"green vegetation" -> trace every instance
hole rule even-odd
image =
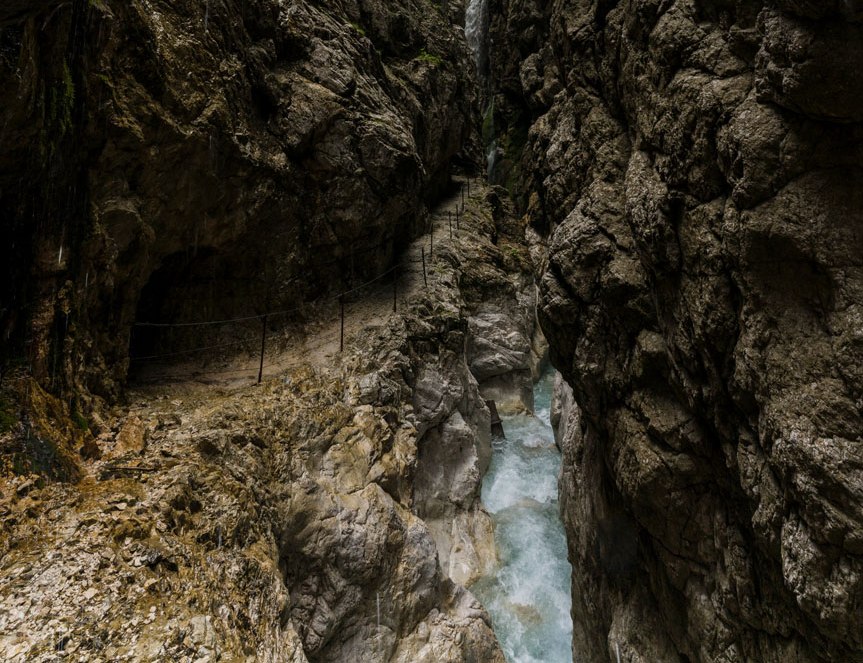
[[[362,26],[354,22],[349,22],[349,24],[353,30],[359,34],[360,36],[364,37],[366,36],[366,32]]]
[[[76,95],[75,84],[68,63],[64,61],[60,80],[55,83],[42,92],[43,125],[40,137],[40,151],[43,156],[53,156],[57,149],[62,138],[73,129],[73,113]]]
[[[87,419],[76,406],[72,411],[71,415],[71,419],[75,425],[77,427],[83,431],[89,430],[89,423]]]
[[[6,433],[13,429],[18,420],[14,405],[0,394],[0,433]]]
[[[424,47],[415,58],[415,60],[427,63],[434,66],[439,66],[442,62],[442,58],[434,54],[429,53]]]
[[[67,61],[63,65],[62,79],[58,86],[57,97],[56,101],[58,102],[57,118],[62,136],[72,128],[72,112],[74,107],[75,95],[75,86]]]
[[[34,436],[29,436],[21,442],[23,449],[12,453],[11,468],[12,472],[19,475],[36,474],[56,480],[68,480],[71,474],[67,466],[58,453],[56,446],[52,443]]]
[[[491,144],[495,137],[494,134],[494,102],[493,98],[483,117],[482,124],[482,130],[481,128],[483,145],[487,147]]]
[[[520,167],[522,154],[524,151],[528,141],[528,131],[526,126],[520,123],[516,123],[508,129],[505,135],[501,137],[501,144],[507,165],[505,186],[515,200],[518,194],[518,183],[521,173]]]

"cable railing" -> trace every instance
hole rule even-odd
[[[311,347],[305,338],[300,344],[305,356],[329,346],[338,344],[339,353],[344,350],[345,334],[345,307],[347,298],[368,288],[392,275],[392,283],[383,285],[364,295],[365,300],[378,295],[391,286],[393,293],[393,312],[397,312],[400,273],[422,274],[423,283],[427,288],[429,264],[434,260],[436,240],[440,242],[435,236],[435,216],[449,224],[449,239],[453,239],[461,231],[461,222],[465,209],[465,187],[470,196],[470,180],[466,180],[456,195],[456,209],[432,213],[429,229],[423,236],[428,237],[429,252],[427,258],[424,243],[420,245],[420,257],[407,257],[370,279],[341,292],[289,308],[232,318],[179,322],[136,322],[133,328],[168,329],[190,329],[261,321],[260,347],[256,357],[252,352],[256,339],[246,338],[157,354],[152,354],[130,358],[131,362],[139,365],[148,362],[156,363],[187,356],[245,346],[249,347],[250,361],[255,358],[257,365],[244,368],[208,369],[203,367],[199,370],[189,369],[179,373],[169,375],[159,372],[149,379],[143,378],[138,382],[157,382],[204,377],[245,375],[258,369],[257,382],[261,382],[264,372],[267,346],[276,341],[285,341],[284,328],[269,338],[267,326],[273,319],[300,312],[334,302],[339,304],[339,333],[331,336],[322,336]],[[293,363],[299,363],[294,356],[266,364],[267,371],[280,370]],[[421,270],[415,269],[415,265],[422,265]]]
[[[290,366],[302,364],[309,356],[329,347],[333,354],[343,351],[345,339],[348,333],[356,332],[368,323],[370,318],[378,317],[381,311],[361,310],[359,315],[350,320],[352,328],[346,329],[345,324],[349,319],[341,305],[338,310],[331,310],[329,315],[322,316],[318,320],[333,325],[333,331],[316,337],[306,336],[301,338],[285,339],[283,329],[268,336],[264,345],[268,356],[265,368],[268,373],[277,372]],[[254,355],[252,347],[254,339],[247,338],[193,349],[156,355],[139,359],[152,359],[156,364],[161,360],[229,347],[245,346],[249,349],[248,366],[244,367],[219,369],[213,367],[189,368],[177,373],[165,373],[160,371],[148,377],[141,376],[136,380],[139,384],[208,377],[218,377],[227,378],[252,374],[257,370],[262,378],[264,366],[259,357]],[[365,293],[364,298],[355,304],[367,305],[394,286],[387,283]],[[286,346],[301,350],[303,357],[285,356],[287,350]],[[403,293],[401,301],[402,307],[412,293]],[[419,264],[422,260],[410,260],[399,264]],[[337,294],[325,300],[329,302],[339,299]],[[280,342],[283,346],[276,350],[271,349]],[[338,333],[334,331],[337,320],[339,322]],[[366,283],[365,287],[375,282],[372,280]],[[350,290],[355,293],[357,287]]]

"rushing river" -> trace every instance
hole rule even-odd
[[[524,415],[503,417],[506,439],[495,440],[491,465],[483,483],[482,498],[495,523],[495,537],[500,564],[494,575],[482,579],[470,588],[483,603],[491,615],[496,634],[510,663],[571,663],[572,624],[570,614],[570,566],[568,562],[564,530],[558,513],[557,480],[560,467],[560,455],[555,446],[550,420],[553,373],[549,370],[535,388],[535,416]]]

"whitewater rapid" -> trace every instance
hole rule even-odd
[[[490,612],[496,634],[510,663],[571,663],[571,642],[572,634],[570,586],[571,567],[568,562],[565,535],[559,515],[557,481],[560,468],[560,455],[555,445],[550,419],[553,372],[549,371],[535,387],[536,416],[524,415],[502,417],[507,438],[494,441],[493,457],[482,486],[482,500],[495,522],[495,538],[500,564],[494,574],[477,582],[471,589]]]

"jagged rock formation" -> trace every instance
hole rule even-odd
[[[477,347],[469,321],[484,306],[493,304],[525,316],[518,306],[529,263],[521,225],[506,217],[494,222],[490,210],[470,210],[456,245],[436,244],[428,282],[401,312],[358,335],[336,366],[303,366],[258,387],[231,391],[186,385],[135,391],[132,407],[117,411],[99,440],[103,457],[83,464],[78,484],[50,483],[37,476],[6,478],[0,485],[0,560],[0,656],[9,661],[54,661],[59,652],[83,660],[211,660],[430,663],[504,662],[485,610],[458,581],[474,579],[494,557],[489,521],[478,500],[481,477],[490,454],[489,414],[468,366],[467,347]]]
[[[41,383],[86,401],[88,393],[113,399],[127,374],[130,325],[136,320],[203,320],[253,314],[282,307],[380,271],[424,224],[424,203],[446,183],[449,164],[473,131],[476,111],[469,52],[447,9],[416,0],[395,7],[375,0],[313,3],[270,0],[76,0],[4,3],[0,13],[0,214],[5,238],[0,253],[0,327],[4,360],[18,359],[29,365]],[[153,338],[142,338],[143,351],[152,350]]]
[[[479,498],[479,489],[491,458],[491,419],[485,400],[498,400],[501,409],[532,409],[532,375],[544,358],[544,347],[535,317],[535,286],[531,277],[531,265],[524,241],[524,229],[500,204],[499,194],[491,191],[495,214],[487,212],[478,218],[486,237],[494,238],[493,242],[467,244],[458,258],[447,256],[447,263],[455,263],[458,269],[449,268],[439,276],[457,284],[463,300],[460,304],[467,326],[455,340],[450,353],[439,355],[437,361],[427,362],[418,375],[414,400],[418,415],[428,423],[418,426],[420,441],[414,496],[415,511],[427,523],[435,539],[442,566],[453,580],[468,585],[488,574],[497,561],[492,523]]]
[[[481,393],[485,399],[496,401],[497,411],[502,414],[520,411],[533,411],[533,387],[547,358],[547,345],[536,321],[536,288],[533,280],[525,275],[517,287],[518,296],[514,299],[499,299],[491,298],[483,302],[469,321],[471,331],[467,357],[472,375],[478,380]]]
[[[418,442],[408,401],[412,389],[402,380],[387,398],[362,405],[345,405],[343,390],[351,387],[305,368],[269,385],[263,392],[218,399],[202,394],[198,404],[163,401],[132,411],[117,436],[117,442],[80,488],[39,487],[34,481],[14,483],[1,508],[4,524],[3,633],[0,650],[8,661],[52,660],[57,650],[89,660],[198,660],[203,656],[233,660],[280,661],[469,661],[476,651],[482,660],[502,660],[482,606],[441,571],[428,527],[410,511]],[[388,332],[389,369],[413,370],[394,344],[406,343],[404,324]],[[147,433],[134,451],[121,444],[129,426]]]
[[[542,272],[540,315],[554,362],[572,387],[578,407],[569,409],[562,488],[572,564],[576,660],[656,661],[863,661],[863,317],[863,200],[862,8],[859,2],[633,0],[605,2],[570,0],[552,2],[494,2],[491,44],[496,123],[508,152],[498,175],[516,189],[535,229],[548,238],[548,261]]]

